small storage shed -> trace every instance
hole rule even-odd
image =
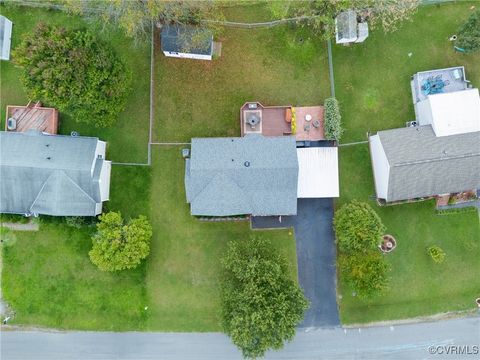
[[[357,15],[356,11],[352,10],[348,10],[343,12],[339,14],[335,20],[335,27],[336,43],[338,44],[359,43],[364,41],[368,36],[368,23],[359,21]]]
[[[213,50],[213,36],[210,30],[193,26],[183,25],[164,25],[161,32],[161,48],[165,56],[169,57],[186,58],[204,60],[212,60]]]
[[[2,15],[0,15],[0,57],[1,60],[10,60],[10,55],[11,41],[12,27],[13,23],[8,19]]]

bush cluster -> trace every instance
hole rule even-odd
[[[476,10],[476,11],[472,13],[465,24],[459,29],[456,44],[457,47],[463,49],[466,53],[478,51],[480,50],[480,10]]]
[[[343,133],[340,110],[338,102],[336,98],[331,97],[326,99],[324,103],[324,128],[325,138],[328,140],[334,140],[339,141]]]
[[[353,201],[341,207],[335,214],[334,223],[337,241],[340,254],[339,259],[339,265],[340,271],[347,284],[361,297],[370,297],[379,293],[388,287],[390,266],[385,260],[383,256],[378,250],[378,246],[386,229],[379,217],[369,204],[353,200]]]
[[[33,31],[25,37],[21,43],[12,53],[14,63],[24,69],[21,79],[28,95],[31,99],[40,100],[67,113],[78,122],[90,123],[100,127],[112,126],[120,112],[124,109],[131,78],[130,74],[111,49],[97,39],[92,32],[84,30],[69,30],[40,23]]]

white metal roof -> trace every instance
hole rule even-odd
[[[390,167],[384,150],[379,137],[378,134],[369,137],[372,162],[374,177],[376,193],[378,198],[383,199],[387,199],[389,178]]]
[[[437,137],[438,136],[446,136],[480,131],[480,98],[478,88],[448,93],[441,93],[427,96],[430,104],[431,112],[431,123]]]
[[[298,198],[324,198],[339,197],[339,184],[338,161],[338,147],[312,147],[310,148],[297,148],[297,153],[299,168],[297,194]]]

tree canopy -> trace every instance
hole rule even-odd
[[[389,281],[388,274],[390,270],[390,266],[384,259],[382,254],[377,251],[371,251],[366,254],[346,255],[341,255],[339,263],[340,265],[340,269],[347,283],[357,294],[360,298],[365,298],[373,296],[387,289]]]
[[[340,250],[346,253],[361,252],[376,249],[380,243],[386,229],[377,213],[372,208],[369,204],[355,200],[344,205],[335,213],[334,222],[335,230],[338,243]]]
[[[381,26],[384,32],[394,31],[401,22],[409,19],[415,12],[419,4],[419,0],[337,0],[321,1],[299,0],[280,0],[268,2],[272,12],[276,16],[284,18],[291,17],[305,17],[299,20],[299,24],[312,28],[314,32],[325,39],[330,39],[335,37],[335,19],[339,13],[350,9],[355,10],[360,17],[367,20],[371,28]]]
[[[96,126],[102,127],[112,125],[120,112],[124,109],[127,94],[130,84],[130,74],[126,69],[122,61],[114,54],[112,50],[98,40],[91,31],[79,30],[69,30],[40,23],[34,30],[25,37],[21,43],[12,53],[15,64],[23,68],[23,73],[21,79],[29,97],[34,100],[40,100],[67,113],[78,122],[92,123]]]
[[[480,10],[476,10],[476,11],[472,13],[466,22],[461,27],[458,32],[456,44],[457,47],[462,49],[466,52],[474,52],[480,50]]]
[[[147,257],[150,251],[150,242],[152,235],[152,228],[145,216],[141,216],[135,219],[131,219],[126,226],[120,212],[109,212],[100,216],[97,225],[97,232],[92,238],[93,245],[92,249],[89,253],[91,261],[103,271],[115,271],[134,268],[140,264],[141,260]]]
[[[152,22],[163,24],[197,25],[201,23],[203,27],[208,27],[215,31],[219,30],[217,23],[213,22],[202,23],[203,20],[223,20],[223,12],[221,6],[222,1],[214,0],[186,0],[176,1],[154,0],[135,0],[127,1],[107,0],[103,1],[89,0],[77,1],[79,0],[63,0],[69,9],[75,13],[92,17],[99,18],[104,21],[114,22],[123,29],[127,36],[137,39],[145,38],[150,32]]]
[[[289,276],[287,260],[273,249],[270,243],[264,240],[253,237],[247,240],[231,242],[226,255],[222,260],[223,268],[222,293],[222,314],[224,330],[232,339],[233,343],[239,347],[246,358],[257,358],[263,356],[268,349],[280,349],[286,341],[290,340],[294,337],[297,324],[301,321],[308,304],[301,289]]]

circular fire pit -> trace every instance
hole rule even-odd
[[[387,235],[384,235],[382,239],[382,243],[379,245],[379,249],[384,253],[388,253],[392,251],[396,248],[396,242],[395,238],[391,235]]]

